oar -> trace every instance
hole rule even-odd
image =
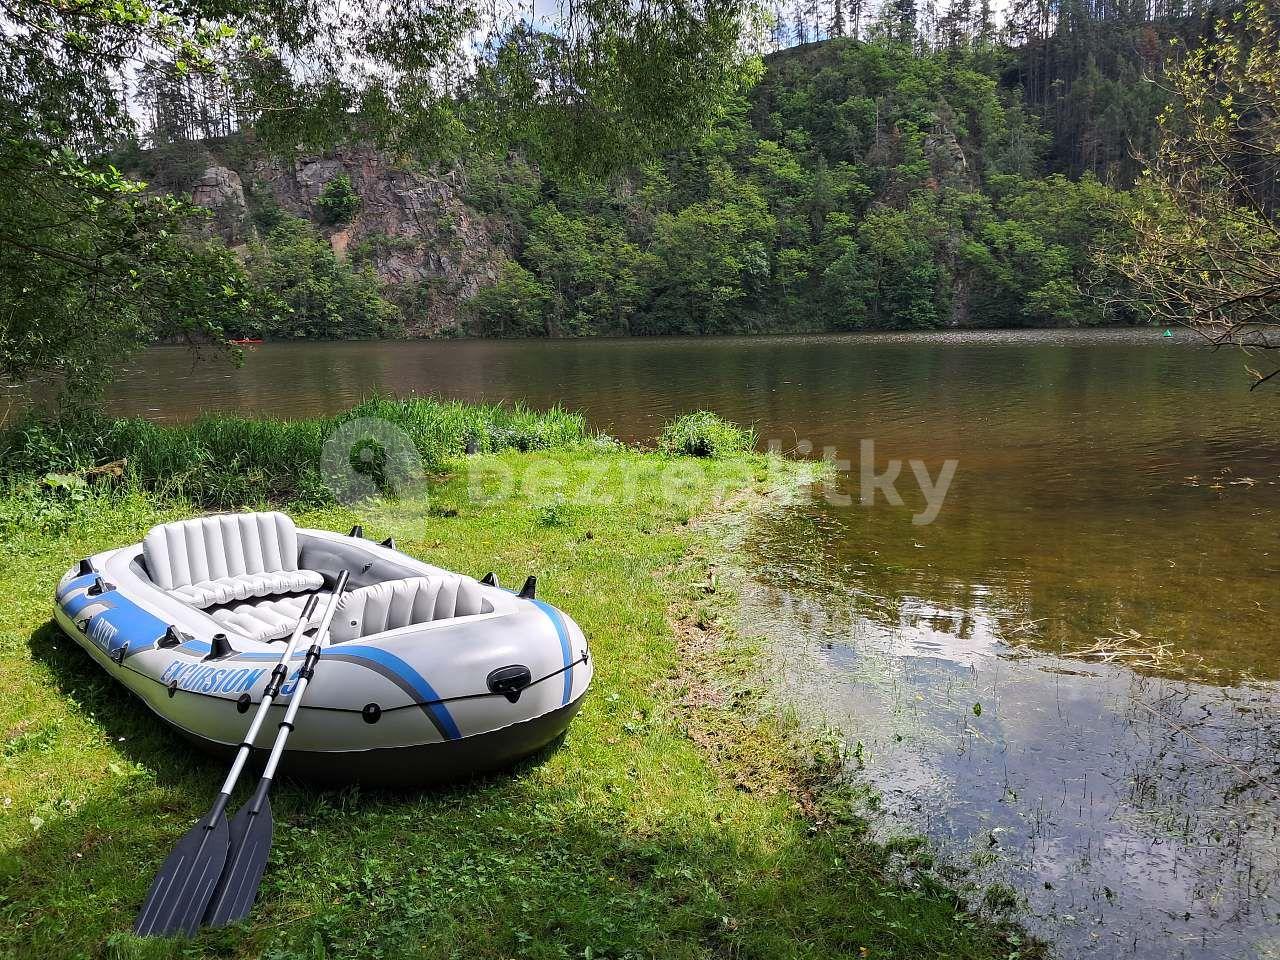
[[[228,855],[229,832],[224,812],[230,796],[271,705],[288,675],[288,663],[318,602],[314,595],[306,601],[299,621],[266,687],[261,701],[219,794],[208,814],[187,832],[174,847],[155,878],[135,922],[134,931],[139,936],[194,933],[204,914]]]
[[[273,778],[318,659],[340,596],[345,587],[349,573],[343,571],[339,576],[331,599],[301,667],[283,719],[279,722],[277,735],[260,780],[252,796],[237,812],[230,825],[230,849],[222,874],[204,917],[204,923],[213,927],[221,927],[246,917],[253,907],[270,852],[274,831],[273,817],[268,795]]]

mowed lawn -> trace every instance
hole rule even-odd
[[[273,793],[277,836],[258,906],[247,923],[187,940],[139,941],[128,933],[136,910],[172,842],[208,808],[224,770],[166,729],[49,623],[53,586],[66,568],[96,550],[138,540],[151,524],[197,511],[122,494],[49,516],[6,516],[0,594],[0,952],[13,957],[566,958],[1008,957],[1009,937],[961,909],[948,892],[927,881],[908,886],[887,879],[885,850],[867,841],[861,822],[788,787],[799,764],[793,745],[753,713],[760,705],[742,671],[743,645],[720,622],[733,596],[710,575],[718,535],[697,517],[754,509],[740,494],[794,473],[758,457],[694,462],[623,450],[560,450],[475,458],[486,484],[463,472],[440,479],[424,497],[299,514],[300,524],[345,531],[354,521],[419,558],[477,576],[493,569],[507,586],[536,573],[540,595],[578,620],[592,644],[597,675],[585,705],[564,741],[510,772],[450,788],[398,794],[282,783]],[[476,490],[505,487],[508,497],[477,503]],[[677,620],[704,638],[698,643],[678,640]]]

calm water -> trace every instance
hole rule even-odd
[[[118,411],[181,419],[212,408],[296,415],[337,410],[375,389],[580,407],[596,425],[625,440],[646,440],[671,415],[703,407],[748,424],[783,447],[854,460],[833,493],[854,493],[852,506],[820,494],[750,533],[747,546],[759,571],[745,604],[747,628],[771,637],[786,690],[846,733],[858,773],[880,788],[894,822],[929,834],[977,880],[1009,882],[1025,900],[1030,923],[1065,956],[1215,957],[1280,956],[1276,898],[1280,895],[1280,719],[1277,575],[1280,571],[1280,422],[1275,394],[1248,394],[1241,358],[1147,332],[1005,334],[571,342],[269,345],[250,352],[246,368],[195,367],[180,349],[152,350],[121,383],[113,401]],[[933,524],[911,523],[925,503],[909,466],[898,479],[903,505],[857,503],[862,440],[873,440],[877,472],[892,458],[917,459],[935,479],[946,459],[957,460],[955,477]]]

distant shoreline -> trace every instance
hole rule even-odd
[[[564,337],[496,337],[474,336],[361,338],[290,338],[272,339],[266,335],[259,343],[227,345],[247,350],[262,346],[325,344],[421,344],[467,342],[496,343],[585,343],[736,341],[833,338],[844,339],[863,339],[885,342],[901,339],[919,340],[946,339],[960,342],[966,339],[975,341],[1007,339],[1011,342],[1049,335],[1074,339],[1110,339],[1113,335],[1142,334],[1163,338],[1165,327],[1151,324],[1129,325],[1006,327],[985,327],[971,326],[921,329],[899,328],[890,329],[766,331],[735,333],[681,334],[648,335],[644,334]],[[1171,328],[1175,338],[1194,340],[1199,338],[1185,326]],[[191,349],[186,343],[169,340],[155,342],[149,349],[159,347]]]

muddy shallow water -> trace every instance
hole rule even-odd
[[[213,408],[295,415],[340,409],[375,388],[575,407],[622,440],[646,440],[673,414],[705,407],[755,427],[784,450],[850,461],[837,486],[751,532],[747,552],[758,572],[744,612],[746,628],[770,637],[787,693],[846,737],[854,770],[884,794],[888,828],[922,831],[982,880],[1009,884],[1026,903],[1028,921],[1062,956],[1211,957],[1280,956],[1280,702],[1280,609],[1280,399],[1275,391],[1249,394],[1241,357],[1153,331],[1035,332],[497,343],[267,345],[250,353],[246,368],[197,367],[179,349],[154,350],[139,361],[113,393],[115,410],[179,420]],[[862,504],[864,441],[870,441],[873,477],[902,460],[894,502]],[[927,506],[912,460],[932,483],[952,459],[956,470],[931,524],[911,523]]]

